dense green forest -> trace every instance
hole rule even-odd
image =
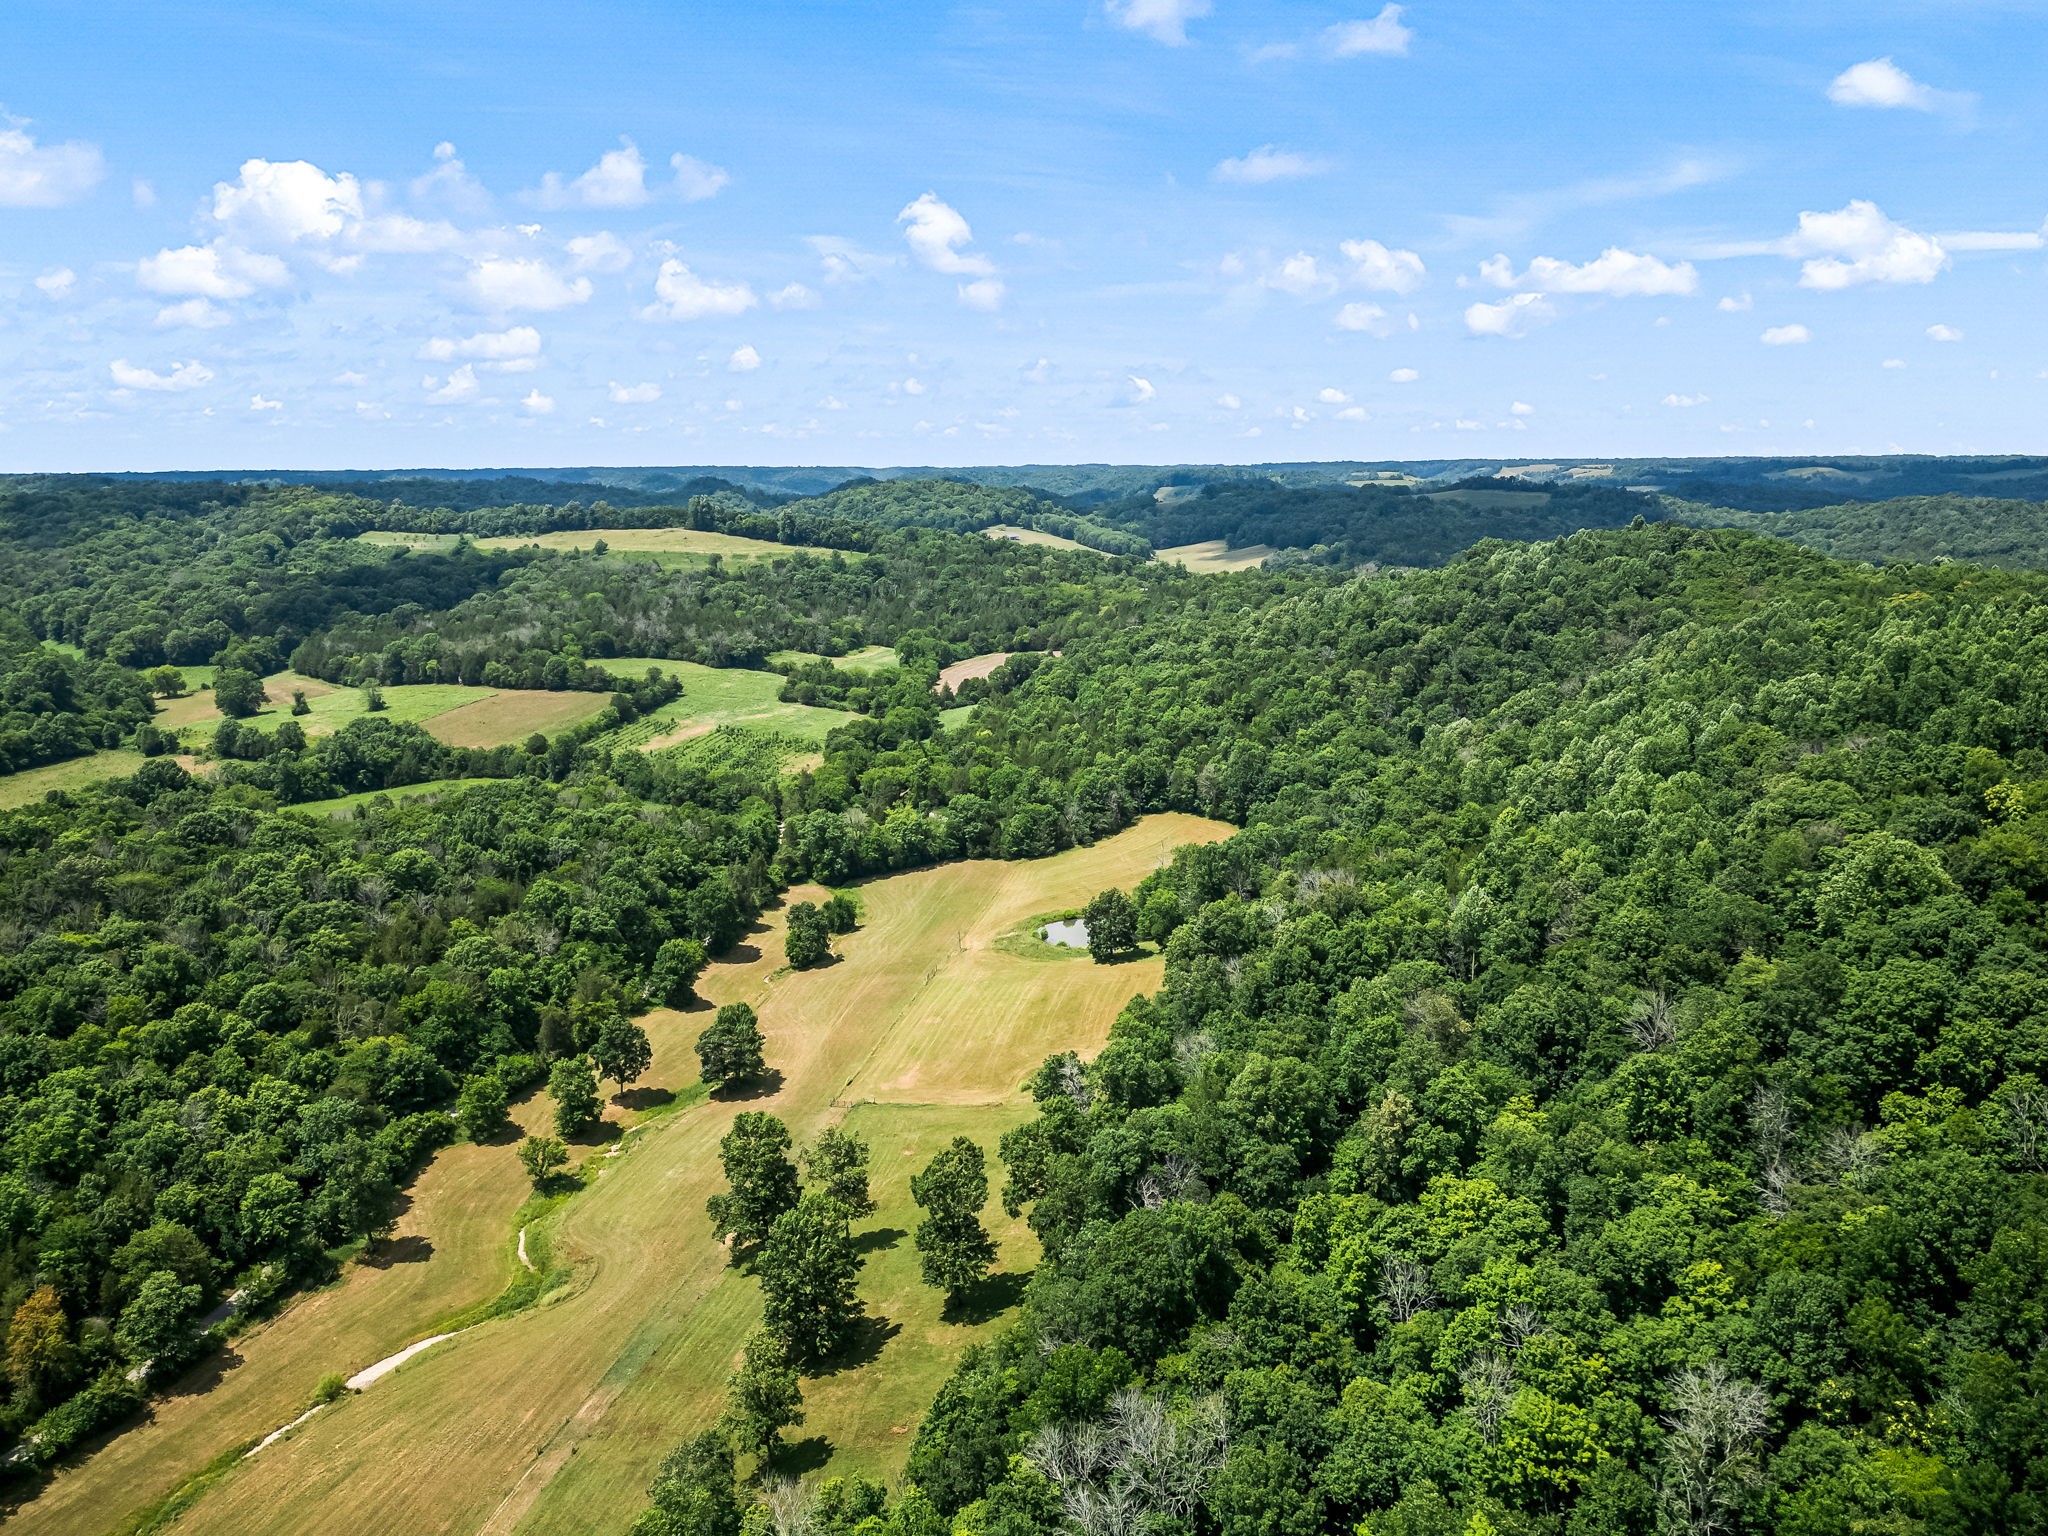
[[[1756,513],[1677,502],[1670,503],[1673,518],[1702,526],[1740,526],[1796,542],[1840,558],[1873,562],[1959,560],[2000,567],[2048,568],[2048,502],[2000,498],[1941,495],[1829,504],[1802,510]]]
[[[1534,502],[1244,485],[1090,513],[1143,542],[1268,542],[1261,519],[1331,551],[1277,570],[1208,578],[1126,556],[1019,546],[974,531],[1032,513],[1007,492],[902,480],[767,509],[712,495],[664,512],[838,552],[673,570],[597,554],[392,551],[354,538],[379,522],[565,515],[570,500],[402,509],[328,488],[42,481],[0,494],[0,583],[30,629],[4,650],[5,743],[127,740],[148,710],[136,668],[174,659],[389,683],[481,677],[495,659],[660,656],[728,664],[891,644],[904,664],[874,675],[795,665],[786,693],[859,711],[800,774],[737,756],[609,749],[606,732],[665,698],[659,678],[627,686],[595,722],[511,748],[459,749],[375,715],[311,743],[280,726],[196,774],[161,756],[136,775],[0,814],[0,1436],[24,1476],[125,1417],[207,1343],[216,1305],[274,1306],[388,1222],[394,1190],[455,1129],[451,1106],[504,1103],[651,1001],[675,1002],[776,891],[970,856],[1036,858],[1176,809],[1239,826],[1123,893],[1167,980],[1125,1010],[1097,1060],[1054,1059],[1031,1080],[1038,1116],[991,1148],[991,1176],[1046,1252],[1012,1323],[965,1360],[916,1431],[904,1486],[814,1489],[812,1529],[868,1536],[997,1536],[1055,1530],[1418,1536],[2021,1531],[2048,1525],[2048,576],[1932,557],[1947,527],[1999,528],[2010,503],[1904,503],[1801,527],[1862,565],[1738,528],[1640,521],[1641,498],[1605,488]],[[679,1446],[638,1529],[720,1536],[768,1530],[718,1437]],[[949,730],[932,687],[939,664],[995,649],[1027,653],[961,693],[979,708]],[[440,778],[498,782],[316,820],[292,803]]]

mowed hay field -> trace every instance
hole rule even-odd
[[[452,1317],[497,1295],[519,1273],[517,1214],[532,1192],[515,1154],[518,1137],[551,1130],[552,1105],[543,1091],[512,1108],[516,1131],[485,1147],[460,1142],[436,1154],[402,1196],[396,1230],[331,1286],[301,1298],[279,1315],[234,1339],[224,1356],[202,1363],[153,1405],[145,1422],[112,1438],[86,1460],[63,1470],[35,1501],[0,1518],[12,1530],[90,1533],[119,1531],[216,1458],[287,1424],[311,1404],[315,1384],[330,1371],[349,1375],[443,1329]],[[664,1011],[642,1020],[655,1052],[649,1072],[626,1093],[606,1100],[602,1127],[571,1145],[575,1161],[622,1145],[621,1133],[663,1113],[673,1101],[700,1098],[694,1042],[702,1020]]]
[[[647,1480],[675,1442],[716,1418],[732,1357],[758,1314],[758,1288],[711,1239],[703,1201],[723,1186],[716,1145],[742,1107],[781,1115],[799,1141],[844,1118],[869,1139],[880,1213],[860,1226],[870,1252],[861,1282],[870,1320],[863,1351],[834,1375],[805,1380],[811,1457],[830,1471],[899,1472],[922,1408],[965,1344],[1001,1321],[949,1322],[917,1277],[906,1181],[954,1134],[970,1134],[991,1153],[991,1186],[1001,1184],[995,1139],[1028,1111],[1018,1084],[1046,1053],[1097,1050],[1122,1003],[1159,983],[1159,959],[1100,967],[1084,958],[1005,954],[994,941],[1036,915],[1078,904],[1111,883],[1127,889],[1183,842],[1217,840],[1231,829],[1189,816],[1158,816],[1099,845],[1028,863],[966,862],[896,876],[862,887],[863,923],[832,966],[797,974],[782,967],[780,913],[708,972],[699,987],[710,1002],[750,1000],[760,1009],[770,1063],[783,1074],[771,1093],[738,1102],[714,1100],[652,1120],[562,1212],[551,1241],[576,1278],[536,1309],[482,1325],[429,1351],[241,1466],[183,1516],[180,1528],[208,1532],[623,1532],[642,1503]],[[1001,1274],[1022,1274],[1034,1261],[1028,1232],[993,1213]],[[708,1014],[649,1016],[656,1040],[687,1038]],[[109,1500],[98,1525],[50,1521],[33,1529],[95,1531],[123,1513]]]
[[[789,545],[712,531],[681,528],[630,528],[559,531],[540,535],[476,539],[479,548],[512,549],[534,546],[558,550],[588,550],[601,540],[613,556],[646,558],[665,565],[703,565],[715,554],[729,561],[776,559],[804,553],[826,558],[836,553],[851,561],[865,557],[857,551],[837,551],[824,547]]]
[[[789,650],[771,652],[767,658],[772,666],[791,666],[827,661],[837,669],[864,672],[877,672],[900,665],[900,656],[891,646],[871,645],[838,657],[827,657],[817,653]]]
[[[600,692],[505,689],[454,684],[426,683],[384,685],[385,719],[419,724],[445,743],[455,746],[485,747],[520,743],[537,730],[547,735],[594,717],[609,704],[609,695]],[[310,739],[327,735],[370,713],[363,690],[283,671],[263,679],[269,704],[241,724],[267,733],[286,719],[296,719]],[[209,730],[223,717],[210,690],[161,701],[154,723],[173,730],[196,726]],[[310,710],[304,717],[291,715],[294,690],[304,690]]]
[[[829,731],[856,718],[848,712],[784,702],[778,697],[785,681],[780,674],[745,668],[714,668],[691,662],[651,658],[612,658],[597,663],[617,677],[632,679],[643,677],[650,666],[681,680],[683,696],[606,739],[614,746],[634,746],[653,752],[708,734],[722,726],[738,726],[821,745]]]
[[[122,749],[101,751],[0,776],[0,809],[11,809],[38,801],[52,790],[77,790],[102,780],[131,776],[148,760],[139,752]]]
[[[1179,564],[1191,571],[1210,574],[1232,572],[1256,568],[1275,551],[1263,544],[1233,549],[1223,540],[1212,540],[1157,550],[1154,557],[1158,562]]]
[[[984,536],[1029,545],[1102,553],[1069,538],[1017,526],[998,524],[982,529]]]

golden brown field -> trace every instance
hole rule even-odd
[[[758,1308],[757,1288],[710,1239],[703,1201],[721,1185],[716,1143],[742,1106],[782,1115],[800,1140],[843,1117],[870,1142],[880,1212],[861,1227],[872,1247],[863,1280],[874,1358],[806,1385],[811,1460],[835,1471],[899,1472],[920,1413],[965,1343],[1000,1322],[949,1323],[917,1276],[906,1180],[954,1134],[970,1134],[990,1152],[992,1190],[1002,1182],[994,1141],[1027,1111],[1019,1082],[1048,1052],[1098,1049],[1123,1002],[1159,983],[1158,959],[1099,967],[1084,957],[1007,954],[995,941],[1037,915],[1078,904],[1109,884],[1129,887],[1184,842],[1217,840],[1231,829],[1190,816],[1156,816],[1104,843],[1035,862],[962,862],[879,880],[862,888],[863,921],[833,965],[797,974],[782,967],[779,912],[708,972],[700,988],[711,1001],[754,1000],[781,1082],[752,1102],[710,1101],[648,1120],[557,1217],[550,1241],[574,1278],[532,1310],[485,1323],[434,1348],[233,1470],[181,1517],[179,1529],[208,1532],[622,1532],[665,1451],[716,1415],[725,1373]],[[408,1305],[371,1289],[382,1270],[302,1302],[241,1348],[244,1358],[218,1386],[164,1406],[157,1423],[118,1438],[15,1517],[22,1531],[98,1533],[116,1526],[223,1451],[292,1418],[323,1371],[360,1369],[500,1286],[515,1264],[511,1215],[525,1192],[510,1146],[444,1152],[415,1187],[410,1231],[429,1247]],[[686,1083],[701,1011],[649,1015],[657,1087]],[[1024,1273],[1035,1257],[1029,1233],[990,1208],[1001,1272]]]

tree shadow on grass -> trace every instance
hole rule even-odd
[[[623,1134],[623,1128],[615,1122],[601,1120],[563,1139],[569,1147],[593,1148],[616,1142]]]
[[[855,1252],[863,1255],[893,1249],[908,1234],[903,1228],[883,1227],[859,1234],[854,1239]]]
[[[434,1244],[422,1234],[411,1234],[406,1236],[379,1242],[362,1256],[360,1262],[367,1267],[383,1270],[399,1265],[426,1262],[434,1253]]]
[[[972,1325],[985,1323],[1018,1305],[1022,1299],[1029,1277],[1028,1272],[1006,1272],[986,1276],[958,1299],[949,1299],[941,1314],[946,1323]]]
[[[712,1097],[721,1102],[743,1102],[771,1097],[781,1092],[784,1081],[783,1073],[776,1069],[770,1069],[756,1077],[742,1080],[730,1080],[713,1091]]]
[[[901,1325],[886,1317],[867,1316],[858,1320],[850,1332],[847,1342],[833,1355],[806,1374],[820,1379],[871,1364],[879,1356],[885,1346],[902,1331]]]
[[[761,1474],[800,1478],[823,1469],[830,1459],[833,1448],[826,1436],[814,1434],[779,1447],[761,1466]]]
[[[611,1103],[625,1110],[636,1112],[644,1112],[673,1102],[676,1096],[671,1089],[648,1086],[628,1089],[613,1095]]]

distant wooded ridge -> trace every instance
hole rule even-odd
[[[857,479],[952,479],[987,485],[1026,487],[1073,499],[1113,499],[1164,486],[1266,479],[1297,487],[1369,480],[1440,485],[1498,475],[1540,483],[1574,480],[1655,489],[1681,499],[1756,511],[1789,510],[1910,495],[1961,494],[2035,500],[2048,499],[2048,456],[1828,455],[1805,457],[1481,459],[1471,458],[1353,461],[1283,461],[1260,464],[1034,464],[999,466],[631,466],[427,468],[337,471],[253,469],[120,474],[110,479],[210,480],[363,486],[386,482],[514,482],[598,487],[613,504],[645,504],[691,493],[691,481],[719,480],[740,489],[790,496],[815,496]],[[547,500],[523,492],[514,500]]]

